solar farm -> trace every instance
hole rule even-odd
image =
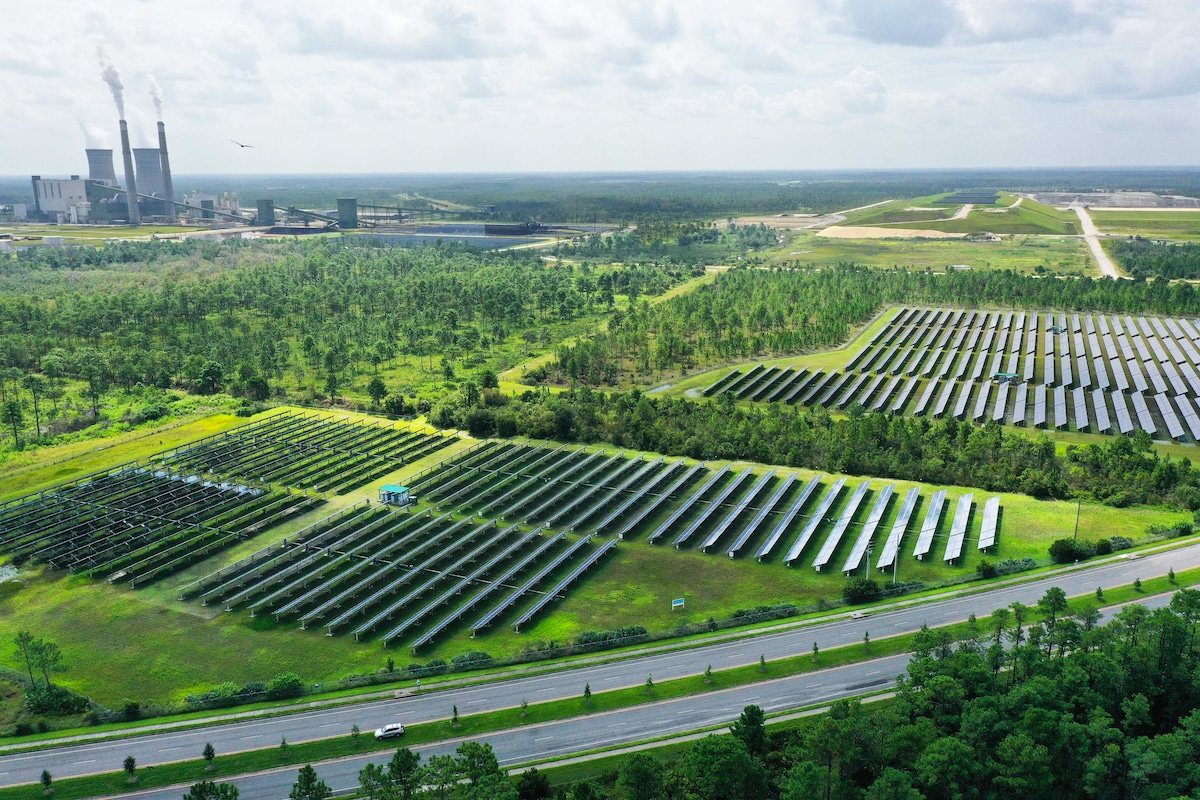
[[[177,572],[319,506],[327,496],[339,494],[447,445],[449,438],[389,425],[351,423],[319,416],[284,413],[140,462],[121,465],[0,506],[0,554],[10,555],[15,564],[30,562],[140,588]]]
[[[1141,430],[1155,439],[1195,444],[1200,436],[1200,327],[1189,319],[937,308],[902,308],[839,371],[758,365],[748,370],[733,370],[704,390],[704,396],[730,395],[736,399],[846,409],[856,404],[864,410],[905,414],[1105,434],[1128,434]]]

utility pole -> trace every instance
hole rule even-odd
[[[1077,501],[1077,513],[1075,523],[1074,538],[1077,542],[1078,536],[1079,527],[1081,508],[1081,497]]]

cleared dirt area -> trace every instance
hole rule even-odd
[[[819,236],[842,239],[861,239],[900,238],[904,239],[921,238],[941,239],[952,238],[962,238],[968,234],[962,233],[951,233],[933,230],[894,228],[843,226],[827,228],[819,232]]]
[[[735,218],[734,222],[739,226],[748,225],[764,224],[770,227],[788,230],[809,230],[842,221],[844,217],[840,214],[796,214],[791,215],[751,216]]]

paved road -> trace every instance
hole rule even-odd
[[[292,743],[346,734],[356,722],[364,732],[395,720],[412,723],[449,718],[455,704],[462,715],[518,706],[523,698],[532,703],[581,696],[586,682],[594,692],[644,684],[649,674],[657,681],[700,674],[710,663],[715,669],[757,663],[761,654],[768,660],[811,652],[814,640],[822,650],[863,641],[865,631],[876,639],[966,619],[971,612],[982,618],[996,608],[1017,601],[1032,605],[1051,586],[1060,586],[1070,595],[1086,594],[1099,586],[1109,587],[1200,565],[1200,544],[1130,560],[1121,560],[1009,587],[893,610],[855,621],[847,618],[801,628],[789,628],[758,636],[679,651],[658,653],[606,664],[584,666],[547,675],[521,677],[481,686],[459,688],[261,720],[218,725],[193,731],[163,732],[112,742],[86,743],[0,757],[0,786],[35,782],[45,768],[58,779],[119,769],[126,755],[133,755],[141,766],[196,758],[210,741],[218,754],[274,746],[284,737]],[[787,695],[793,708],[817,701],[793,692]],[[810,676],[797,679],[801,685],[814,679]]]
[[[1098,265],[1103,276],[1114,278],[1119,278],[1119,273],[1103,248],[1099,239],[1100,233],[1091,218],[1086,208],[1080,205],[1073,206],[1080,221],[1083,234],[1092,254]]]
[[[568,757],[575,753],[616,746],[728,724],[751,702],[771,714],[805,706],[811,706],[883,689],[906,669],[910,656],[899,655],[827,670],[643,706],[490,734],[476,739],[490,743],[503,767]],[[285,768],[227,780],[239,786],[242,800],[267,800],[286,798],[296,777],[297,764]],[[391,757],[388,751],[314,765],[320,777],[339,794],[349,794],[358,787],[357,774],[368,763],[384,763]],[[413,747],[424,757],[452,752],[460,740]],[[164,800],[181,796],[179,787],[139,793],[138,798]],[[1168,604],[1171,595],[1161,595],[1146,599],[1145,605],[1154,608]]]

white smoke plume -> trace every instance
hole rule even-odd
[[[149,92],[155,108],[157,120],[162,122],[163,116],[163,98],[162,89],[156,80],[153,74],[148,74],[147,79],[149,86]]]
[[[85,146],[89,149],[107,149],[111,148],[111,141],[107,132],[100,127],[86,123],[81,117],[77,121],[82,132],[85,138]]]
[[[97,53],[101,69],[101,77],[108,84],[118,110],[119,118],[125,119],[125,111],[123,95],[124,87],[120,73],[109,57],[103,44],[97,44]]]

